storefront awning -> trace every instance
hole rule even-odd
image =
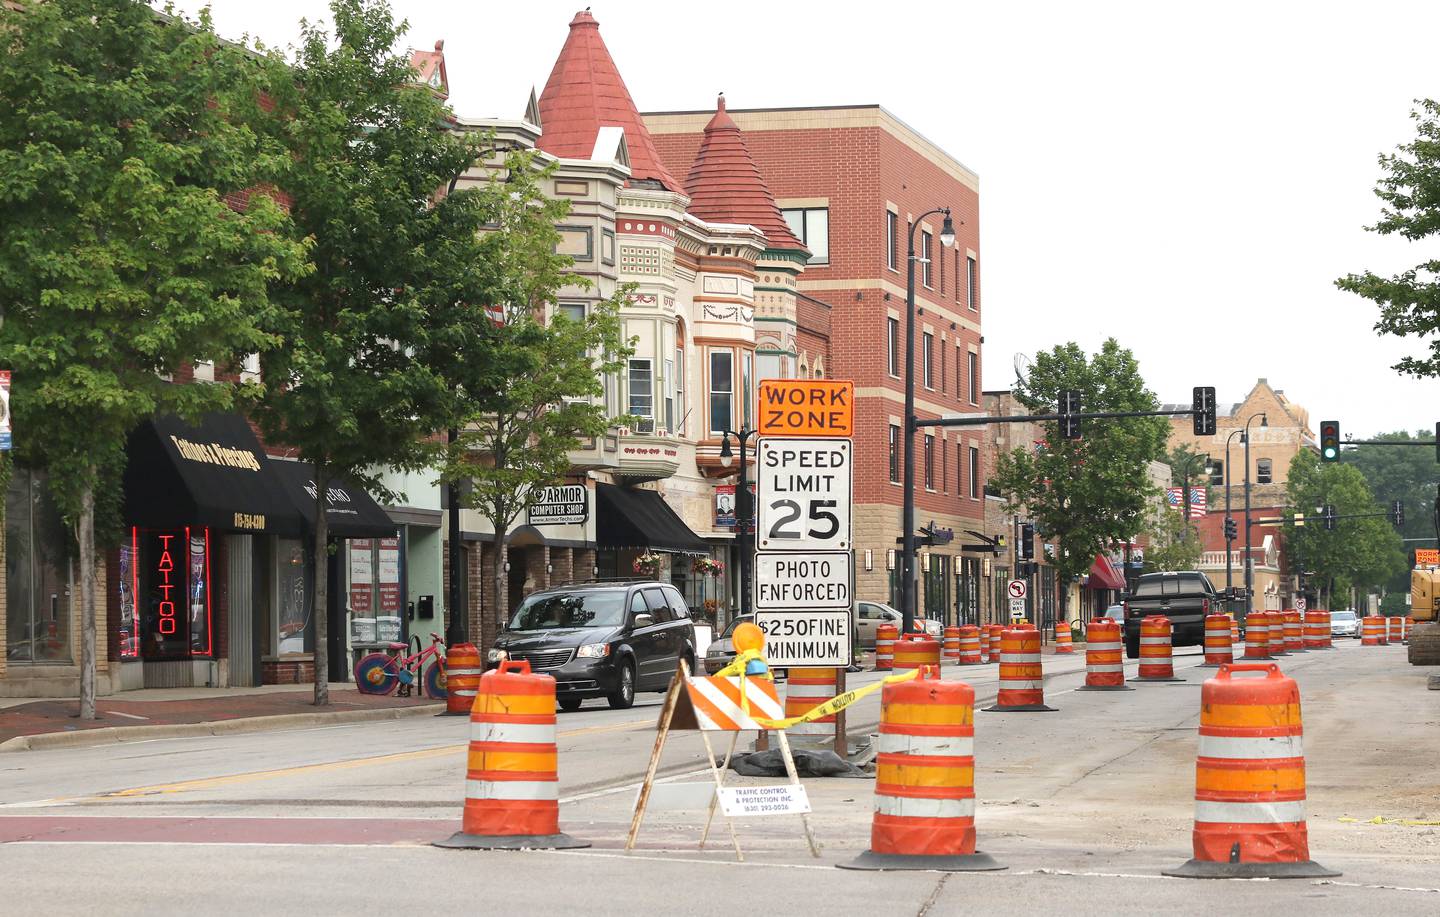
[[[376,538],[395,536],[398,527],[366,491],[343,479],[331,481],[327,487],[326,521],[329,535],[338,538]],[[303,518],[305,531],[314,531],[315,509],[315,488],[313,467],[310,463],[273,459],[269,462],[283,483],[284,489],[292,503]]]
[[[610,484],[596,483],[596,546],[600,549],[626,549],[651,550],[687,554],[709,554],[711,548],[685,524],[657,492],[626,488]]]
[[[1123,590],[1127,586],[1122,574],[1116,570],[1109,560],[1102,555],[1097,555],[1090,571],[1090,578],[1087,588],[1098,589]]]
[[[123,480],[125,523],[143,528],[176,530],[187,526],[208,527],[216,530],[297,535],[303,531],[303,517],[289,498],[246,419],[237,413],[210,413],[193,425],[173,416],[155,417],[132,432],[127,444],[127,462]]]

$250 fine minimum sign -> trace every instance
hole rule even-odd
[[[765,659],[774,667],[845,667],[851,663],[851,611],[819,611],[799,610],[766,612],[756,610],[755,622],[765,634]]]
[[[757,458],[757,539],[762,550],[848,550],[850,546],[853,469],[853,443],[847,439],[803,438],[761,438]]]

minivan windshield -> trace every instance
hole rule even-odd
[[[550,629],[616,627],[624,623],[624,603],[626,591],[624,588],[570,593],[537,594],[527,598],[512,616],[509,625],[510,630],[528,631]]]

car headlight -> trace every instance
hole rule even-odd
[[[487,660],[492,663],[499,663],[509,657],[507,653],[504,649],[494,648],[488,651],[487,656]]]
[[[608,655],[610,651],[610,645],[607,643],[595,643],[581,646],[577,651],[577,658],[600,658]]]

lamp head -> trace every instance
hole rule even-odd
[[[730,437],[727,432],[722,439],[722,444],[719,456],[722,466],[728,467],[732,464],[733,456],[730,443]]]
[[[956,239],[956,235],[954,225],[949,211],[947,208],[944,212],[944,220],[942,226],[940,237],[941,243],[945,248],[949,248],[953,246]]]

